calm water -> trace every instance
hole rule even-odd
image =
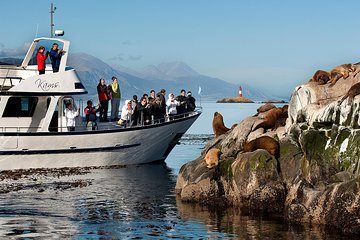
[[[0,183],[10,189],[17,187],[21,190],[0,194],[0,239],[47,239],[51,238],[62,239],[240,239],[345,239],[345,237],[320,227],[303,226],[286,224],[279,218],[263,216],[242,215],[235,209],[212,209],[195,204],[185,204],[177,200],[174,191],[176,176],[181,166],[185,163],[198,157],[202,148],[212,133],[211,123],[214,111],[218,111],[223,114],[226,126],[230,127],[233,123],[237,123],[245,117],[254,114],[259,104],[227,104],[203,103],[203,114],[191,128],[169,156],[164,164],[153,164],[113,169],[95,169],[82,172],[84,174],[65,176],[54,174],[34,174],[5,180]]]

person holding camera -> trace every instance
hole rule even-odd
[[[45,74],[45,69],[46,65],[45,61],[47,58],[49,54],[49,52],[46,52],[44,55],[45,48],[44,46],[40,46],[39,48],[36,56],[37,62],[38,67],[39,75]]]
[[[175,94],[171,93],[168,95],[169,97],[166,103],[167,108],[166,109],[167,115],[168,115],[170,120],[172,120],[174,119],[174,115],[177,115],[177,108],[180,104],[180,102],[176,100],[174,95]]]
[[[108,111],[108,103],[110,99],[109,93],[108,91],[108,87],[106,84],[104,79],[102,78],[101,78],[97,87],[98,98],[100,102],[100,106],[99,110],[100,114],[100,122],[109,122],[107,115]]]
[[[97,126],[96,119],[97,121],[97,117],[96,114],[99,110],[99,104],[94,107],[92,101],[90,100],[87,101],[87,106],[85,107],[84,112],[87,123],[86,127],[92,130],[95,130]]]
[[[177,114],[182,114],[186,112],[187,110],[187,103],[186,105],[187,101],[186,92],[184,89],[182,89],[179,96],[176,97],[176,99],[179,103],[179,105],[177,107]]]
[[[71,131],[75,131],[75,118],[79,116],[79,108],[76,110],[74,110],[71,102],[67,102],[66,105],[65,113],[66,121],[66,125],[69,132]]]
[[[63,50],[62,49],[58,49],[58,44],[56,43],[55,42],[52,46],[52,48],[49,53],[52,66],[53,71],[54,73],[59,71],[60,62],[63,52]]]
[[[152,113],[151,104],[150,105],[146,96],[144,96],[139,100],[141,101],[137,104],[136,109],[138,113],[138,123],[145,125],[147,125],[151,124],[151,117]]]

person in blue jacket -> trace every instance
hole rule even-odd
[[[59,44],[55,43],[52,45],[52,49],[51,49],[49,54],[52,66],[53,71],[54,73],[59,71],[60,62],[63,52],[63,50],[62,49],[58,49],[58,45]]]

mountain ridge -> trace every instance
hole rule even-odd
[[[111,82],[111,77],[115,76],[118,78],[122,93],[122,97],[130,98],[134,95],[142,96],[142,94],[147,93],[152,89],[158,91],[163,88],[169,93],[179,94],[181,89],[191,90],[194,97],[202,97],[202,99],[217,100],[226,97],[234,97],[238,95],[238,89],[240,85],[229,83],[221,79],[200,74],[185,63],[177,61],[162,63],[155,65],[150,65],[139,71],[118,65],[110,65],[98,58],[89,54],[88,53],[72,53],[68,58],[68,65],[74,67],[79,77],[88,91],[89,95],[96,96],[96,86],[98,85],[100,78],[104,78],[108,84]],[[242,83],[243,95],[255,101],[262,101],[277,98],[262,92],[245,83]],[[6,58],[6,61],[12,64],[19,64],[23,60],[11,58]],[[201,86],[201,96],[197,93]],[[1,58],[0,62],[4,62]]]

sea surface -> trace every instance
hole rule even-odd
[[[1,181],[0,206],[0,239],[279,239],[351,239],[351,236],[343,236],[337,229],[327,229],[322,226],[294,225],[285,223],[281,217],[262,215],[242,214],[236,208],[222,209],[195,204],[183,203],[177,199],[174,189],[178,172],[182,165],[197,158],[207,141],[213,137],[211,124],[214,112],[218,110],[224,117],[225,125],[229,127],[248,116],[255,114],[257,108],[262,104],[222,104],[202,102],[203,113],[167,158],[165,163],[113,168],[102,168],[47,172],[23,172],[9,176]]]

